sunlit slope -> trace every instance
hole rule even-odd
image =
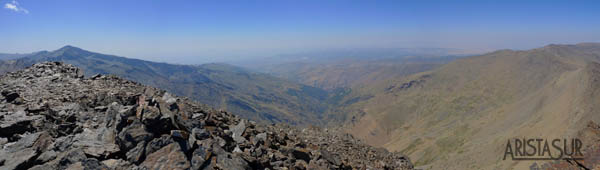
[[[541,48],[525,51],[513,51],[505,50],[457,60],[432,71],[417,74],[405,78],[379,82],[369,87],[355,90],[346,97],[347,101],[353,100],[352,104],[346,106],[342,109],[356,119],[348,121],[349,131],[371,143],[409,154],[416,164],[436,169],[443,168],[459,169],[464,168],[491,168],[527,167],[531,162],[501,161],[506,139],[517,137],[567,137],[585,126],[588,120],[600,121],[597,107],[600,105],[598,90],[600,82],[600,67],[598,63],[600,56],[600,44],[587,43],[575,45],[551,45]]]

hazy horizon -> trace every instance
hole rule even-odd
[[[598,31],[600,11],[595,9],[600,3],[596,1],[506,1],[500,2],[482,1],[463,3],[439,1],[416,2],[382,1],[371,3],[364,1],[317,1],[203,2],[190,1],[176,2],[116,1],[59,1],[3,0],[0,19],[4,26],[0,30],[3,39],[0,43],[0,53],[27,53],[44,50],[54,50],[66,45],[71,45],[96,52],[146,60],[179,63],[189,61],[195,64],[205,61],[228,61],[331,49],[396,48],[448,48],[482,52],[500,49],[528,49],[551,44],[570,44],[584,42],[600,42],[600,35]]]

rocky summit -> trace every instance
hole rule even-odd
[[[57,62],[48,62],[35,65],[20,71],[0,76],[0,169],[201,169],[413,169],[410,160],[404,155],[369,146],[349,135],[335,130],[313,127],[301,129],[280,124],[268,125],[245,120],[224,111],[215,110],[184,98],[179,98],[164,91],[113,76],[97,75],[85,79],[82,71],[74,66]]]

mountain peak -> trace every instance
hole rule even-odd
[[[82,49],[74,46],[68,45],[65,46],[57,50],[58,51],[75,50],[84,50]]]
[[[55,53],[52,55],[62,55],[69,54],[66,56],[71,57],[82,57],[87,56],[93,54],[92,52],[76,47],[70,45],[66,45],[66,46],[52,52],[53,53]]]

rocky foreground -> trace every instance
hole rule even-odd
[[[4,75],[0,79],[0,169],[214,169],[412,169],[412,165],[407,157],[398,153],[393,153],[366,145],[349,135],[317,128],[299,129],[282,125],[264,125],[241,119],[227,112],[214,110],[206,106],[173,96],[164,91],[112,76],[97,75],[90,78],[84,78],[81,70],[73,66],[60,63],[49,62],[38,64],[21,71]]]

